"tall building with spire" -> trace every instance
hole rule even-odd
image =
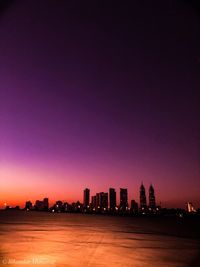
[[[149,188],[149,208],[153,210],[156,208],[156,202],[155,197],[154,186],[153,188],[152,183]]]
[[[140,187],[140,208],[141,210],[145,210],[147,208],[146,193],[145,188],[143,184],[143,182]]]

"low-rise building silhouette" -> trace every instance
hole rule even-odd
[[[138,204],[135,200],[131,200],[131,213],[137,214],[138,212]]]
[[[33,209],[33,207],[32,202],[30,201],[26,201],[25,206],[25,210],[28,210],[26,211],[31,210]]]

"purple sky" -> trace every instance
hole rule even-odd
[[[142,4],[136,3],[131,5],[127,2],[114,6],[104,6],[100,3],[77,5],[63,1],[15,1],[1,14],[0,25],[0,190],[0,207],[5,202],[13,204],[21,204],[28,198],[33,200],[47,196],[53,201],[57,199],[72,201],[78,199],[82,201],[82,190],[86,187],[91,188],[92,194],[98,191],[107,191],[109,187],[128,187],[130,199],[138,199],[138,190],[142,180],[148,189],[151,182],[155,187],[157,198],[165,206],[184,206],[186,201],[191,201],[200,207],[200,153],[199,132],[200,44],[200,20],[196,11],[187,2],[170,1],[164,4],[159,2]]]

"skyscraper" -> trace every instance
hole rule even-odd
[[[156,206],[155,196],[154,189],[152,185],[152,183],[149,188],[149,208],[153,210],[155,210]]]
[[[44,198],[43,200],[44,206],[44,210],[48,211],[49,207],[49,203],[48,198]]]
[[[100,207],[102,211],[104,211],[108,210],[108,193],[101,192],[99,196]]]
[[[91,201],[91,205],[93,210],[96,210],[96,205],[97,205],[96,201],[97,203],[96,199],[96,195],[94,196],[92,196]]]
[[[85,208],[89,208],[90,194],[90,189],[86,188],[85,187],[84,192],[83,196],[84,194],[83,199],[83,207]]]
[[[128,207],[128,194],[127,189],[121,188],[120,188],[120,210],[122,211],[126,211]]]
[[[147,208],[146,195],[145,188],[143,184],[143,182],[140,187],[140,206],[141,210],[145,210]]]
[[[96,193],[96,211],[99,211],[100,207],[100,193]]]
[[[110,211],[114,211],[116,206],[116,192],[114,188],[110,188],[109,191],[109,203]]]

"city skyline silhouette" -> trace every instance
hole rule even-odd
[[[6,202],[21,205],[30,196],[34,199],[40,199],[44,194],[53,200],[66,198],[71,202],[81,198],[82,188],[86,186],[102,191],[111,186],[115,188],[128,187],[130,195],[138,197],[138,190],[141,180],[146,184],[153,182],[156,186],[159,200],[167,207],[184,207],[186,201],[190,201],[199,207],[200,184],[199,143],[199,49],[200,45],[198,20],[192,6],[182,3],[180,9],[178,3],[166,4],[165,9],[159,1],[154,5],[137,3],[117,5],[113,7],[108,4],[107,8],[100,7],[98,3],[79,5],[62,1],[57,5],[51,0],[46,3],[30,1],[14,1],[3,8],[0,23],[0,32],[2,41],[0,45],[0,78],[1,82],[0,99],[0,207]]]
[[[164,267],[200,267],[200,78],[200,1],[190,0],[119,1],[13,0],[0,0],[0,267],[10,266],[95,267]]]

